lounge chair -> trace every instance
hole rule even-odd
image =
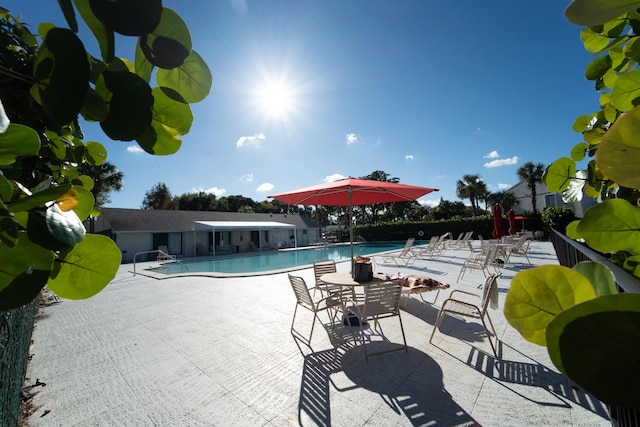
[[[396,253],[382,254],[377,257],[381,259],[380,264],[390,264],[393,262],[399,266],[407,266],[414,263],[416,259],[416,256],[412,249],[413,244],[415,240],[414,238],[409,238],[401,252],[397,254]]]
[[[173,255],[169,254],[169,251],[166,245],[163,245],[158,247],[158,252],[157,261],[175,261],[176,259],[176,255]]]
[[[412,294],[413,295],[419,295],[422,301],[429,304],[434,304],[438,297],[441,289],[448,289],[450,285],[435,280],[430,278],[413,275],[401,277],[403,286],[402,291],[402,295],[406,297],[403,306],[406,306]],[[424,299],[423,294],[429,292],[436,292],[432,302]]]
[[[484,250],[480,253],[471,252],[470,257],[462,265],[457,281],[460,281],[468,270],[480,270],[486,278],[489,274],[489,266],[496,268],[493,263],[496,257],[497,248],[494,246],[489,246],[487,250]]]
[[[444,235],[442,236],[432,236],[427,245],[425,246],[414,248],[412,251],[415,256],[424,259],[432,259],[436,257],[441,255],[446,247],[443,241]]]

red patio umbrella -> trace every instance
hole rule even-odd
[[[525,228],[525,220],[530,220],[534,218],[530,216],[520,215],[516,215],[515,218],[515,220],[522,220],[522,228],[523,232]]]
[[[516,224],[515,213],[514,212],[511,208],[508,212],[509,230],[508,230],[510,235],[515,235],[517,232],[516,228]]]
[[[349,177],[343,179],[299,189],[284,193],[268,196],[287,204],[292,205],[348,206],[350,235],[351,257],[353,263],[353,233],[352,228],[353,206],[382,203],[414,201],[422,196],[438,189],[381,181],[358,179]]]
[[[501,224],[502,220],[502,209],[498,203],[496,203],[493,209],[493,218],[494,226],[492,236],[495,239],[501,239],[504,233],[503,232]]]

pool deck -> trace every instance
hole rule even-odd
[[[426,275],[452,286],[441,293],[433,306],[413,295],[402,308],[402,319],[409,349],[364,359],[362,348],[341,347],[335,351],[324,328],[316,326],[311,349],[293,338],[289,332],[295,301],[286,273],[252,277],[217,278],[196,276],[161,279],[131,274],[132,265],[123,265],[112,283],[96,296],[84,301],[65,300],[42,308],[33,336],[27,384],[46,383],[31,389],[33,413],[28,420],[30,426],[321,426],[548,426],[611,426],[603,405],[556,371],[544,348],[525,341],[506,321],[501,309],[513,275],[524,268],[524,258],[514,258],[515,265],[506,265],[498,281],[500,309],[490,312],[500,338],[499,358],[495,358],[479,323],[452,316],[446,317],[432,344],[428,343],[439,307],[452,289],[477,291],[484,278],[480,272],[470,272],[457,284],[458,271],[470,252],[464,249],[450,249],[436,260],[419,260],[411,266],[377,265],[378,272]],[[558,264],[550,242],[532,242],[529,256],[533,265]],[[380,321],[390,345],[401,342],[398,320],[393,318]],[[313,285],[313,270],[309,268],[295,272]],[[311,324],[306,312],[300,316],[300,329]],[[387,345],[374,335],[370,348]],[[349,262],[338,263],[338,271],[349,271]]]

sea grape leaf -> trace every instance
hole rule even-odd
[[[589,127],[591,123],[592,120],[592,116],[588,115],[582,115],[578,117],[577,117],[574,122],[572,126],[572,130],[580,133],[586,131]]]
[[[47,32],[42,46],[36,57],[34,68],[34,73],[39,91],[39,95],[46,113],[59,127],[72,122],[78,115],[84,102],[89,86],[89,78],[90,68],[86,51],[82,42],[71,30],[60,28],[53,28]]]
[[[581,237],[578,232],[577,229],[578,223],[579,225],[580,220],[574,220],[567,225],[565,232],[567,236],[568,237],[575,240],[580,239],[581,239]]]
[[[170,9],[164,8],[162,12],[162,16],[159,24],[150,34],[141,36],[138,45],[141,51],[149,62],[155,66],[166,69],[171,69],[182,65],[189,55],[192,49],[192,43],[188,28],[184,22],[177,13]],[[138,64],[138,59],[136,56],[136,61]]]
[[[590,52],[598,52],[605,48],[610,43],[610,38],[604,35],[594,32],[591,28],[586,28],[580,31],[580,37],[586,50]],[[588,80],[596,80],[602,77],[607,70],[611,67],[611,58],[607,55],[596,58],[596,59],[587,66],[585,75]]]
[[[555,265],[546,265],[519,272],[514,276],[505,302],[504,313],[507,320],[526,340],[543,346],[546,345],[546,328],[550,321],[558,314],[564,310],[578,303],[594,298],[595,294],[594,288],[588,279],[578,272],[566,267]]]
[[[33,300],[46,283],[51,271],[53,262],[53,253],[30,241],[25,231],[19,231],[15,246],[11,247],[4,245],[0,245],[0,257],[3,261],[0,266],[0,310],[7,310],[19,307]]]
[[[625,13],[640,7],[640,1],[626,0],[573,0],[565,11],[565,15],[569,21],[576,25],[587,26],[593,26],[605,23],[614,19]]]
[[[637,103],[636,99],[640,96],[640,70],[636,70],[620,75],[612,89],[611,96],[611,102],[619,111],[626,111],[632,109]]]
[[[640,168],[636,165],[640,164],[640,139],[636,136],[640,134],[640,107],[636,107],[619,117],[609,130],[603,137],[596,153],[596,163],[601,172],[606,178],[611,180],[622,186],[630,188],[640,188]]]
[[[29,196],[20,199],[10,204],[8,207],[9,212],[13,213],[30,210],[35,208],[42,207],[49,202],[57,199],[66,193],[72,188],[72,184],[64,184],[57,187],[52,187],[36,192]]]
[[[106,161],[107,157],[107,150],[101,143],[91,141],[84,144],[86,150],[85,152],[85,156],[90,163],[97,166],[102,165]]]
[[[577,228],[578,233],[586,241],[589,246],[598,251],[608,253],[624,250],[634,253],[640,253],[640,209],[623,199],[610,199],[592,207],[586,211]]]
[[[610,269],[603,264],[598,262],[585,261],[578,263],[571,268],[588,278],[594,287],[596,296],[600,296],[612,294],[617,294],[618,290],[616,284],[615,277]]]
[[[156,80],[159,86],[175,90],[187,103],[196,103],[202,101],[209,93],[213,79],[210,71],[207,65],[196,51],[192,50],[188,57],[181,66],[169,70],[165,69],[158,69],[156,73]]]
[[[83,299],[88,298],[98,293],[115,277],[121,261],[121,252],[113,241],[105,236],[92,234],[88,234],[83,241],[74,246],[72,250],[65,254],[62,254],[61,259],[56,262],[51,277],[47,283],[50,289],[59,296],[71,299]]]
[[[102,129],[109,137],[115,140],[131,141],[141,135],[150,125],[152,118],[153,97],[149,85],[136,74],[123,71],[107,71],[103,73],[105,86],[112,94],[109,100],[109,112],[106,120],[101,122]]]
[[[86,230],[78,216],[73,210],[64,211],[59,207],[58,203],[53,203],[46,211],[45,217],[48,230],[53,236],[61,242],[69,246],[73,246],[82,241],[85,237]]]
[[[562,157],[553,162],[547,169],[544,178],[544,182],[547,186],[550,192],[561,192],[567,189],[576,173],[576,166],[575,161],[567,157]]]
[[[547,327],[547,342],[549,354],[554,365],[564,374],[598,399],[608,404],[638,409],[640,406],[636,395],[629,392],[629,384],[636,384],[640,379],[640,308],[640,294],[625,293],[598,297],[574,306],[559,314]]]
[[[588,143],[582,142],[573,147],[571,151],[571,159],[577,162],[584,160],[585,157],[589,147]]]
[[[12,123],[7,126],[6,132],[0,133],[0,165],[6,165],[13,164],[18,156],[29,156],[37,154],[40,148],[40,140],[37,132],[30,127],[18,124]]]
[[[157,27],[160,21],[162,12],[162,7],[161,0],[88,0],[94,14],[106,27],[111,29],[120,34],[128,36],[142,36],[151,32]]]

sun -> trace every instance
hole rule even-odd
[[[284,82],[278,81],[268,81],[256,90],[257,98],[257,103],[260,110],[270,118],[285,120],[292,114],[295,107],[295,90]]]

